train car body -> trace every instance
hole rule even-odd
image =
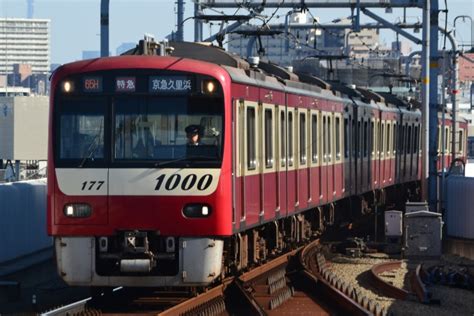
[[[243,269],[292,244],[310,238],[326,224],[334,223],[336,204],[406,183],[416,183],[421,177],[421,114],[408,103],[391,96],[334,84],[330,85],[310,75],[297,75],[265,62],[253,67],[241,60],[214,49],[182,44],[185,49],[172,56],[124,56],[82,61],[60,67],[54,74],[52,82],[48,180],[48,233],[54,236],[58,268],[61,276],[71,285],[115,286],[205,286],[232,271]],[[199,126],[200,146],[189,146],[187,126]],[[192,56],[194,48],[200,57]]]

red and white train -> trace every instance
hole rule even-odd
[[[293,73],[269,63],[250,64],[215,48],[188,43],[175,43],[173,56],[129,55],[76,62],[62,66],[53,74],[51,95],[48,185],[48,233],[54,237],[59,274],[71,285],[114,286],[205,286],[232,272],[241,270],[319,233],[339,215],[356,216],[370,211],[371,205],[388,199],[405,201],[409,187],[414,195],[421,175],[420,135],[421,115],[415,105],[389,94],[379,94],[363,89],[325,82],[308,74]],[[187,126],[199,127],[200,146],[189,146],[186,131]],[[459,158],[465,156],[466,122],[460,122]]]

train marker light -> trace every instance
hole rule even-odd
[[[201,204],[187,204],[183,209],[183,214],[185,217],[192,218],[202,218],[210,216],[212,211],[210,206]]]
[[[204,87],[205,89],[205,93],[209,94],[213,94],[216,90],[216,85],[214,81],[210,80],[206,82],[205,83]]]
[[[63,92],[68,93],[72,92],[73,90],[73,83],[70,81],[64,81],[62,86]]]
[[[92,213],[92,209],[90,205],[86,204],[66,204],[64,208],[64,214],[68,217],[78,218],[82,218],[89,217]]]

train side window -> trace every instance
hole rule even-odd
[[[307,129],[306,122],[306,114],[304,113],[300,113],[299,116],[299,143],[300,163],[301,165],[305,165],[307,160],[307,150],[306,133]]]
[[[390,140],[391,126],[389,122],[386,122],[386,158],[389,158],[390,156]]]
[[[273,166],[274,161],[273,146],[273,116],[272,109],[265,109],[264,113],[264,117],[265,123],[264,130],[265,136],[264,134],[265,146],[265,167],[268,168],[272,168]]]
[[[328,136],[327,145],[328,149],[327,154],[328,152],[328,162],[331,163],[333,162],[332,157],[332,153],[333,145],[332,147],[333,138],[332,119],[331,115],[327,117],[328,128],[328,132],[329,132],[327,136]]]
[[[415,141],[414,139],[415,145],[413,149],[413,153],[416,154],[418,152],[419,144],[419,126],[417,123],[415,126]]]
[[[286,153],[286,123],[285,112],[283,109],[280,113],[280,138],[279,136],[280,144],[280,152],[281,166],[284,167],[286,166],[286,162],[287,158]]]
[[[327,127],[326,116],[323,116],[323,124],[322,128],[323,140],[323,162],[327,162],[327,152],[328,154],[327,147]]]
[[[437,131],[437,139],[438,155],[442,154],[441,153],[441,146],[442,148],[441,141],[442,140],[441,133],[441,128],[442,127],[438,126]]]
[[[366,158],[367,158],[368,154],[368,123],[365,119],[364,121],[363,138],[363,157]]]
[[[459,130],[458,139],[458,153],[462,154],[463,136],[463,130],[461,129]]]
[[[409,125],[408,127],[407,138],[407,142],[406,153],[408,154],[412,152],[412,125]]]
[[[247,122],[246,126],[247,130],[247,166],[248,170],[255,170],[257,166],[256,159],[256,143],[257,139],[256,130],[256,112],[254,107],[247,107],[246,114],[247,118]]]
[[[293,124],[294,126],[293,118],[293,114],[292,112],[288,112],[288,164],[289,166],[293,166],[294,156],[294,145]]]
[[[393,155],[395,156],[397,152],[397,134],[399,129],[397,124],[394,121],[393,126],[392,132],[393,136],[393,142],[392,146],[393,150]]]
[[[312,114],[311,125],[311,142],[312,158],[312,162],[314,163],[318,163],[318,119],[317,114]]]
[[[349,138],[349,128],[350,116],[349,119],[347,118],[344,119],[344,142],[343,140],[344,146],[344,158],[347,159],[349,158],[349,142],[348,144]]]
[[[336,161],[340,161],[341,159],[341,150],[340,145],[341,147],[341,138],[340,140],[341,134],[341,130],[340,117],[335,116],[335,139]]]
[[[445,154],[449,154],[450,153],[449,138],[450,140],[449,135],[449,128],[447,125],[445,128],[445,141],[444,146],[445,146],[444,150]]]
[[[371,155],[372,159],[375,159],[376,143],[377,131],[375,129],[375,123],[373,119],[372,118],[371,124],[372,138]]]

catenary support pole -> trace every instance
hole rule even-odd
[[[181,43],[184,39],[184,4],[185,4],[184,0],[177,0],[176,5],[177,3],[177,27],[176,40]]]
[[[101,0],[101,8],[100,21],[101,31],[100,36],[101,46],[100,44],[101,50],[101,57],[105,57],[109,56],[109,0]]]
[[[430,91],[430,46],[430,5],[431,0],[425,0],[423,11],[423,31],[421,63],[422,63],[422,74],[421,78],[422,84],[422,134],[422,143],[421,187],[421,192],[422,200],[428,200],[431,202],[432,195],[428,196],[428,177],[429,163],[428,158],[429,146],[428,148],[429,141],[428,126]]]

